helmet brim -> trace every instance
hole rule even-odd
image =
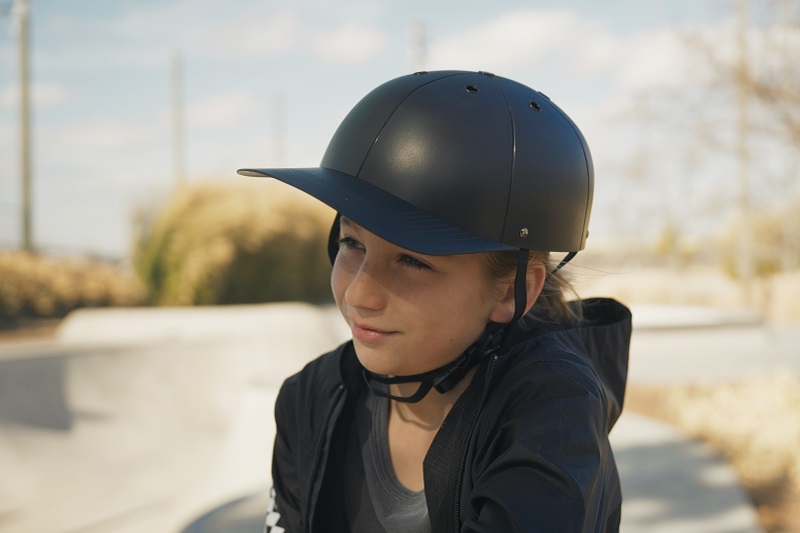
[[[316,198],[371,232],[396,245],[414,252],[430,255],[445,255],[499,251],[515,251],[519,248],[491,240],[460,228],[428,213],[405,201],[371,184],[334,169],[318,167],[314,168],[286,168],[274,169],[256,168],[238,169],[238,173],[244,176],[273,178],[292,186]]]

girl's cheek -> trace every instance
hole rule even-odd
[[[341,249],[334,263],[331,275],[331,285],[334,297],[337,304],[341,302],[348,287],[357,269],[353,263],[352,258],[346,258],[343,254]]]

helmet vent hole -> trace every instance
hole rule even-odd
[[[466,91],[469,93],[476,93],[478,92],[478,88],[476,86],[472,85],[468,85],[467,87],[466,85]]]
[[[530,101],[529,103],[530,107],[537,111],[541,112],[542,110],[541,105],[534,101]]]

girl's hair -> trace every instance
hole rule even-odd
[[[566,292],[578,296],[570,281],[567,273],[562,269],[554,273],[555,264],[550,261],[550,252],[538,251],[530,251],[528,264],[542,264],[548,270],[542,290],[531,310],[549,319],[560,323],[572,325],[580,323],[583,317],[581,306],[569,304],[566,298]],[[489,275],[494,279],[500,279],[505,278],[516,271],[517,257],[515,252],[489,252],[483,254],[487,264]]]

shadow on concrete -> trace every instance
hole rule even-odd
[[[241,498],[228,503],[210,511],[197,519],[181,531],[181,533],[259,533],[263,531],[268,501],[267,490],[260,494]]]
[[[67,362],[64,357],[51,358],[10,360],[0,361],[0,423],[10,422],[21,425],[60,431],[68,431],[73,427],[74,418],[68,406],[65,381]]]
[[[641,531],[654,532],[680,531],[684,533],[752,533],[760,530],[748,495],[741,486],[730,466],[701,441],[669,438],[665,434],[659,441],[618,443],[614,448],[623,490],[622,532],[634,532]]]

